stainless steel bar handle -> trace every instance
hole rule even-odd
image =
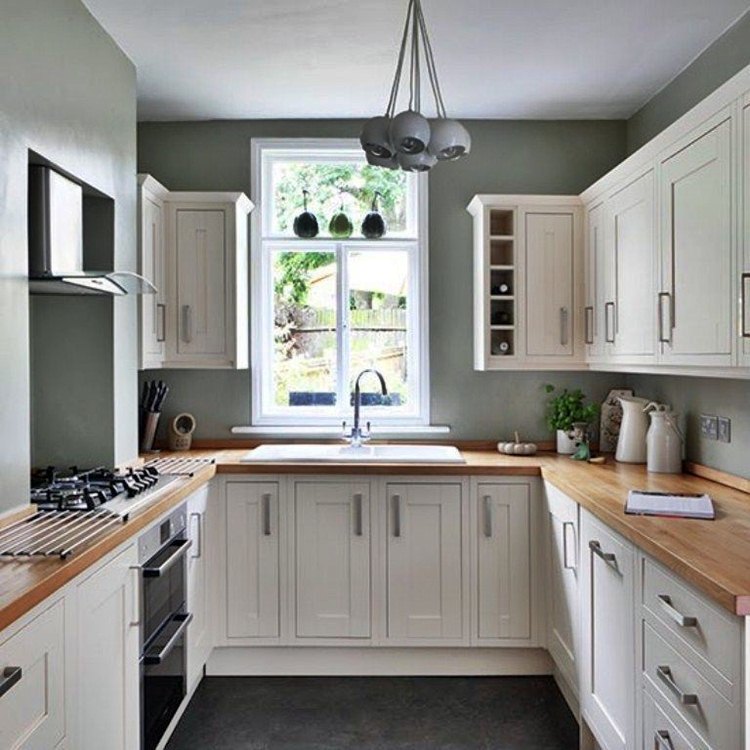
[[[665,612],[673,621],[681,627],[697,627],[698,623],[698,619],[693,616],[685,616],[672,606],[671,598],[667,595],[662,594],[658,594],[657,599]]]
[[[1,697],[10,691],[13,686],[20,682],[22,675],[22,668],[19,666],[10,666],[4,668],[0,677],[0,697]]]
[[[657,730],[654,735],[654,750],[674,750],[674,746],[672,742],[668,731],[664,730]]]
[[[483,518],[484,536],[487,538],[491,538],[493,534],[492,525],[492,497],[486,494],[483,498]]]
[[[567,346],[569,338],[568,335],[568,307],[560,307],[560,342],[561,346]]]
[[[658,295],[658,316],[659,342],[669,344],[671,343],[671,331],[673,327],[672,318],[671,292],[660,292]],[[670,323],[668,327],[665,325],[664,308],[664,300],[666,299],[668,303],[669,317]]]
[[[191,343],[192,339],[192,310],[191,306],[186,304],[182,306],[182,329],[183,339],[185,343]]]
[[[362,537],[363,535],[363,497],[361,493],[356,493],[353,498],[354,502],[354,530],[355,536]]]
[[[588,544],[590,550],[608,564],[616,566],[617,562],[615,553],[608,553],[604,552],[599,542],[595,540],[590,540]]]
[[[134,627],[140,627],[142,619],[141,603],[140,586],[141,568],[135,565],[130,567],[131,573],[134,575],[135,579],[133,586],[133,599],[132,608],[133,616],[129,626]]]
[[[695,705],[699,702],[697,694],[691,693],[684,693],[675,682],[670,667],[666,665],[659,665],[656,670],[657,676],[665,686],[669,689],[682,705]]]
[[[607,343],[615,344],[614,316],[615,306],[615,302],[607,302],[605,305],[605,339]],[[611,318],[612,324],[610,327],[610,310],[613,313]]]
[[[197,550],[191,557],[194,559],[200,559],[202,556],[203,539],[202,516],[201,512],[194,512],[190,514],[192,519],[197,520],[196,528]]]
[[[165,342],[166,338],[166,305],[163,303],[157,303],[156,306],[158,318],[157,321],[157,335],[156,340],[159,344]]]
[[[575,571],[577,567],[575,559],[575,543],[573,544],[574,556],[574,561],[571,565],[569,561],[568,530],[570,528],[573,532],[573,538],[575,542],[575,523],[571,521],[565,521],[562,526],[563,542],[563,563],[564,569]]]
[[[750,273],[743,273],[741,279],[742,286],[741,293],[741,334],[743,338],[750,338],[750,315],[748,309],[748,288],[750,285]]]
[[[271,536],[271,512],[270,508],[271,504],[271,493],[266,493],[262,495],[263,535],[266,536]]]
[[[393,534],[395,538],[401,538],[401,500],[400,495],[396,494],[392,498],[394,519]]]
[[[584,321],[585,325],[585,343],[588,345],[594,345],[594,306],[587,306],[585,309],[585,317]]]
[[[179,626],[159,652],[150,652],[144,655],[143,660],[145,664],[152,665],[156,665],[160,664],[167,658],[186,629],[193,619],[193,613],[188,613],[174,616],[174,621],[179,622]]]
[[[144,576],[149,578],[160,577],[165,573],[180,559],[181,559],[192,546],[192,540],[187,539],[178,541],[172,545],[175,549],[175,552],[157,568],[142,567],[142,572]]]

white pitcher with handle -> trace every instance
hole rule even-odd
[[[663,473],[678,474],[682,473],[682,460],[684,437],[677,423],[677,416],[668,406],[657,404],[648,404],[655,409],[650,412],[651,424],[647,434],[647,471],[655,473]]]
[[[631,396],[618,396],[623,409],[623,416],[618,439],[615,457],[618,462],[644,464],[647,460],[647,443],[646,438],[649,427],[649,422],[647,414],[648,408],[653,402],[648,399]]]

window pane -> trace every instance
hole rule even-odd
[[[362,381],[363,404],[373,406],[404,407],[409,405],[408,378],[407,324],[409,279],[409,258],[407,250],[371,251],[349,251],[348,260],[348,280],[350,327],[350,383],[364,368],[375,368],[384,375],[388,389],[388,396],[382,399],[376,378]]]
[[[317,216],[321,236],[330,236],[328,226],[332,216],[343,206],[354,227],[353,236],[361,237],[361,222],[370,210],[375,193],[379,192],[378,206],[387,224],[387,235],[414,234],[417,229],[407,226],[410,213],[408,202],[408,175],[404,172],[373,167],[358,161],[320,161],[274,160],[272,167],[273,208],[271,233],[292,235],[294,218],[304,210],[302,189],[309,191],[308,209]]]
[[[274,330],[273,397],[275,407],[333,407],[336,403],[337,379],[337,269],[335,253],[314,251],[280,251],[272,252],[274,296]]]

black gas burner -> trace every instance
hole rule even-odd
[[[103,467],[82,471],[75,467],[62,471],[54,467],[50,467],[32,475],[31,501],[42,510],[93,510],[116,498],[132,498],[156,486],[160,476],[159,472],[151,466],[129,470],[125,473],[117,473]]]

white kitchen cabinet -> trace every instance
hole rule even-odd
[[[584,369],[584,276],[582,220],[582,205],[579,197],[557,196],[476,195],[467,208],[474,218],[474,367],[478,370],[536,369]]]
[[[140,747],[139,696],[139,622],[140,615],[137,546],[134,542],[112,559],[86,576],[76,587],[77,623],[75,682],[74,698],[76,710],[77,750],[136,750]]]
[[[387,638],[391,643],[426,642],[460,642],[465,639],[464,609],[463,510],[463,493],[461,483],[405,483],[386,483],[386,576],[387,598]]]
[[[0,698],[0,748],[7,750],[22,748],[26,750],[48,750],[63,742],[66,733],[65,710],[65,648],[64,601],[58,600],[5,640],[0,634],[0,686],[4,693]]]
[[[548,558],[547,575],[547,647],[568,689],[578,699],[579,671],[580,597],[579,534],[578,505],[552,485],[545,481],[546,545]]]
[[[371,636],[371,542],[370,489],[366,481],[327,480],[294,481],[295,606],[296,612],[296,638],[353,638],[366,639]]]
[[[226,504],[226,637],[228,641],[245,638],[277,638],[280,633],[280,533],[279,483],[274,481],[262,482],[233,479],[225,484]]]
[[[551,211],[529,210],[524,212],[525,264],[525,305],[526,351],[527,357],[572,357],[574,349],[574,275],[575,269],[574,212],[558,213]]]
[[[198,193],[171,193],[167,204],[167,256],[168,278],[166,367],[242,369],[248,367],[248,316],[247,295],[248,273],[247,217],[253,206],[244,194]]]
[[[585,235],[586,239],[585,260],[585,296],[584,319],[584,339],[587,361],[596,361],[601,358],[604,350],[605,270],[605,208],[601,201],[587,208],[585,216]]]
[[[194,617],[187,630],[187,674],[189,687],[196,685],[212,648],[212,614],[208,559],[209,559],[210,520],[208,504],[209,488],[207,484],[195,492],[187,500],[188,539],[193,543],[188,557],[187,576],[187,609]]]
[[[582,509],[580,526],[581,608],[581,634],[580,645],[581,663],[580,700],[582,716],[604,750],[631,750],[635,745],[636,652],[634,627],[635,597],[635,550],[629,542]]]
[[[740,339],[739,354],[739,365],[750,368],[750,95],[746,95],[743,100],[742,119],[742,137],[743,141],[742,156],[742,181],[741,185],[742,195],[742,233],[740,243],[740,258],[738,279],[739,285],[736,296],[740,299],[739,315],[739,335]]]
[[[475,535],[477,551],[477,639],[487,645],[486,641],[529,641],[532,637],[532,566],[530,484],[520,483],[478,483],[476,491]]]
[[[649,170],[609,197],[605,205],[604,298],[603,336],[607,360],[620,363],[653,363],[656,355],[656,282],[658,271],[655,230],[655,191],[653,170]]]
[[[733,261],[732,123],[728,111],[717,116],[702,133],[692,135],[675,144],[673,154],[661,162],[660,199],[662,285],[659,296],[659,333],[662,363],[680,365],[731,366],[734,334],[733,327],[732,271]]]
[[[164,202],[169,192],[150,175],[139,175],[139,195],[138,206],[139,234],[138,238],[139,254],[139,273],[151,282],[156,288],[156,293],[140,295],[138,299],[139,311],[139,369],[161,368],[165,359],[167,280],[165,239]]]

